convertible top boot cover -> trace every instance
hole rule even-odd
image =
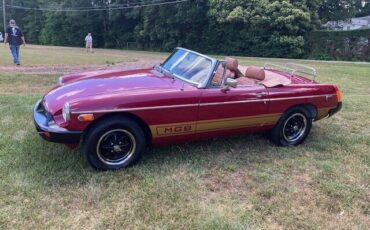
[[[265,68],[252,66],[248,67],[243,66],[239,66],[240,69],[245,72],[245,77],[250,80],[249,81],[245,80],[246,79],[240,80],[242,85],[243,83],[248,84],[249,84],[252,79],[255,83],[259,83],[264,85],[265,86],[271,88],[269,87],[283,86],[291,84],[291,80],[284,76],[279,74],[272,71],[267,70],[263,69]]]
[[[279,86],[285,86],[291,84],[291,80],[284,76],[274,72],[266,70],[264,70],[265,74],[265,80],[259,82],[269,88]]]

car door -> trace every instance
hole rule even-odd
[[[263,129],[266,124],[271,123],[272,117],[268,113],[268,108],[269,104],[268,97],[268,92],[264,86],[258,84],[250,86],[239,86],[236,88],[231,88],[214,87],[203,89],[201,95],[198,115],[198,119],[196,127],[196,133],[198,139],[208,138],[214,136],[219,136],[249,132],[264,130]]]

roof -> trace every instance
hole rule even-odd
[[[368,16],[354,18],[351,19],[360,20],[368,20],[366,21],[370,22],[370,15]]]
[[[332,28],[332,29],[335,28],[354,27],[358,27],[357,28],[353,28],[351,29],[365,28],[370,27],[370,15],[368,16],[353,18],[349,19],[351,20],[330,21],[324,24],[322,24],[323,27]]]

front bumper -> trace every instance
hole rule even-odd
[[[51,142],[61,143],[68,144],[74,144],[79,143],[83,132],[79,131],[70,131],[59,126],[55,122],[52,118],[51,114],[46,111],[40,99],[36,104],[33,111],[33,117],[37,132],[44,139]]]
[[[329,117],[333,116],[335,114],[341,110],[342,108],[342,102],[339,102],[336,108],[329,110]]]

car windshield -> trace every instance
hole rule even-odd
[[[172,54],[162,66],[166,70],[172,74],[176,77],[184,80],[189,81],[198,85],[206,81],[212,67],[212,62],[211,60],[196,53],[186,50],[178,49]]]

